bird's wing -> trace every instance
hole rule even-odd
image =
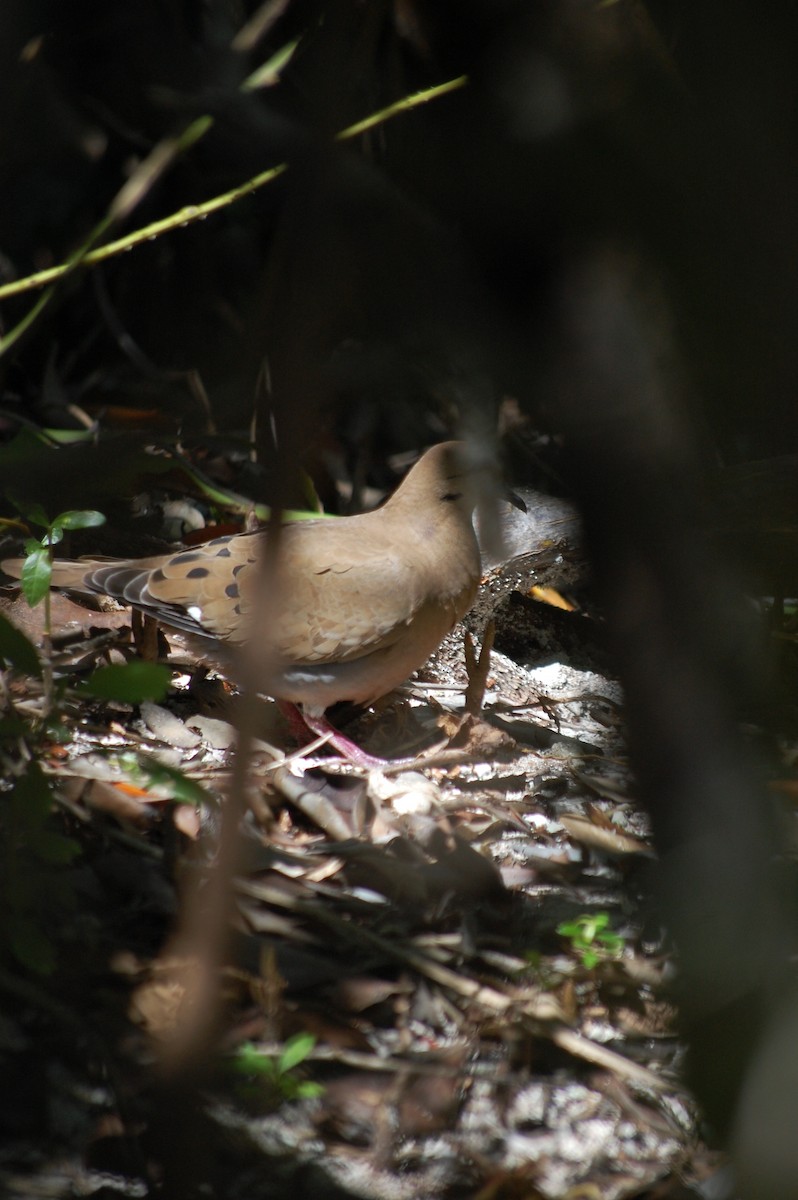
[[[395,644],[424,609],[438,606],[412,540],[402,554],[393,531],[382,522],[360,517],[344,521],[324,520],[286,524],[281,531],[277,557],[279,581],[276,594],[266,587],[262,610],[266,636],[274,637],[273,650],[288,664],[348,662]],[[184,632],[239,646],[258,634],[259,608],[256,598],[264,533],[223,537],[175,554],[140,560],[55,562],[53,586],[106,594]]]
[[[401,637],[425,603],[424,572],[387,539],[379,536],[380,525],[349,521],[339,527],[330,523],[291,526],[285,529],[279,557],[279,593],[275,623],[275,650],[284,661],[294,663],[346,662],[388,647]]]
[[[106,593],[123,602],[128,603],[168,625],[189,633],[216,637],[224,641],[243,641],[242,631],[247,624],[248,603],[239,583],[240,578],[254,579],[262,535],[257,533],[219,538],[176,554],[146,560],[96,564],[85,575],[85,583],[92,590]]]
[[[288,663],[345,662],[393,644],[424,604],[424,590],[420,571],[368,525],[326,521],[295,522],[282,528],[278,553],[279,582],[274,607],[267,587],[262,611],[277,654]],[[221,538],[176,554],[151,559],[54,564],[53,585],[108,594],[181,631],[240,646],[259,632],[252,625],[259,620],[255,598],[264,534],[256,533]]]
[[[173,569],[176,578],[171,590],[167,588],[162,596],[156,595],[149,587],[151,581],[159,577],[159,571],[163,564],[173,564],[183,556],[177,555],[135,560],[101,559],[55,560],[52,565],[51,587],[69,591],[107,595],[123,603],[129,604],[164,623],[194,634],[207,634],[198,620],[190,614],[191,597],[197,591],[192,581],[190,597],[188,581],[184,579],[189,569],[179,563]],[[21,579],[25,558],[10,558],[0,563],[2,570],[13,578]],[[195,551],[186,552],[195,561]]]

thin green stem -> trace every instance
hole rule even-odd
[[[36,287],[52,284],[33,307],[0,342],[0,357],[7,353],[32,326],[55,295],[57,287],[72,273],[90,261],[93,247],[107,234],[114,224],[126,218],[179,154],[184,152],[204,136],[213,123],[211,117],[201,117],[192,122],[180,136],[161,141],[140,164],[116,195],[104,217],[95,227],[81,247],[62,265],[0,289],[0,296],[30,289],[23,286],[32,279],[38,280]]]
[[[51,594],[49,586],[44,596],[44,623],[42,643],[42,673],[44,700],[44,716],[48,718],[52,710],[53,700],[52,636],[51,607]],[[53,545],[50,532],[48,529],[47,541],[49,556],[51,563],[53,556]]]
[[[107,215],[80,250],[65,263],[0,286],[0,300],[43,287],[58,281],[79,267],[97,264],[151,241],[174,229],[186,227],[202,220],[272,182],[288,170],[288,163],[283,163],[258,174],[239,186],[199,204],[186,206],[178,211],[103,246],[92,248],[109,226],[131,210],[143,189],[140,178],[151,184],[153,167],[157,165],[159,175],[167,163],[162,143],[157,147],[119,193]],[[465,75],[406,97],[340,131],[335,138],[339,141],[351,140],[397,116],[463,87],[468,82]],[[32,322],[49,296],[49,292],[0,343],[0,355],[7,351]],[[176,143],[181,151],[203,136],[212,123],[212,118],[206,117],[196,121]],[[190,136],[202,122],[208,123],[196,136]]]

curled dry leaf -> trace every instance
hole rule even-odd
[[[234,743],[236,736],[235,727],[228,722],[220,719],[201,715],[196,715],[187,720],[186,724],[188,728],[197,732],[204,743],[214,750],[228,750]]]
[[[184,749],[192,749],[200,744],[200,735],[188,728],[182,720],[169,710],[155,703],[146,701],[140,705],[141,716],[149,731],[160,740],[170,745]]]
[[[335,841],[345,841],[353,836],[353,826],[336,805],[335,800],[335,790],[326,779],[311,776],[307,774],[297,775],[288,769],[280,767],[272,775],[275,788],[310,820]]]
[[[389,998],[409,991],[408,985],[369,976],[350,976],[337,982],[333,989],[333,996],[337,1004],[347,1012],[359,1013],[382,1003]]]
[[[390,804],[396,814],[428,814],[440,801],[440,790],[435,783],[419,772],[408,771],[394,777],[389,777],[373,771],[368,782],[368,793],[372,799]]]
[[[560,822],[570,836],[584,846],[613,855],[639,855],[653,858],[653,851],[646,842],[605,825],[600,825],[586,817],[574,814],[560,816]]]
[[[95,779],[89,780],[83,789],[81,798],[89,808],[111,815],[125,825],[131,825],[144,830],[153,824],[155,817],[148,794],[130,785],[120,782],[111,782]]]

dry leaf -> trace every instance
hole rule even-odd
[[[646,842],[615,829],[600,825],[586,817],[575,815],[565,815],[560,817],[560,822],[571,837],[582,845],[610,854],[619,855],[641,855],[654,858],[653,850]]]
[[[477,757],[490,758],[499,752],[516,749],[516,743],[509,735],[481,718],[468,714],[461,716],[446,713],[437,720],[440,727],[450,740],[450,746],[454,749],[461,749]]]

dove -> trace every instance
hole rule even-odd
[[[406,680],[432,654],[473,603],[481,574],[480,552],[472,522],[473,509],[485,484],[486,466],[475,463],[463,441],[434,445],[418,460],[383,507],[360,515],[289,522],[281,527],[277,546],[275,603],[256,603],[266,531],[224,536],[186,550],[142,559],[54,561],[51,586],[74,591],[106,594],[155,618],[161,625],[180,631],[200,658],[235,678],[237,659],[250,648],[268,647],[261,660],[269,665],[261,691],[300,708],[304,722],[315,733],[325,735],[345,756],[364,763],[371,758],[327,723],[324,710],[342,700],[368,706]],[[20,577],[23,559],[9,559],[1,565],[9,575]]]

